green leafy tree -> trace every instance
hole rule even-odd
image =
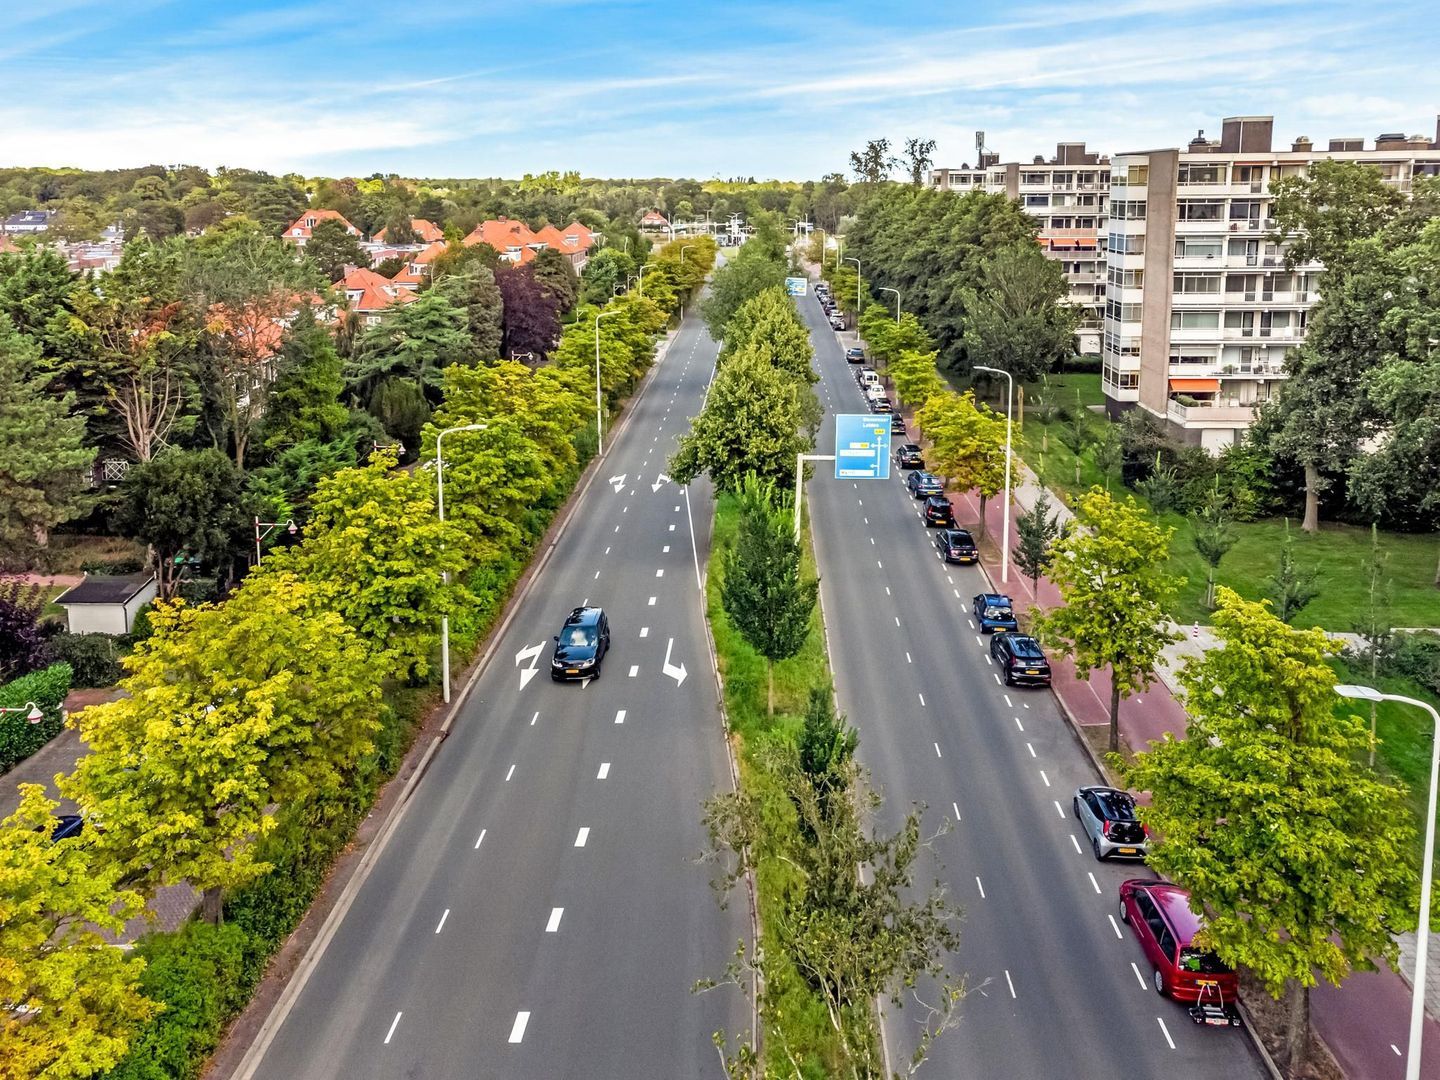
[[[988,258],[980,287],[963,291],[961,300],[965,310],[963,345],[969,360],[1011,372],[1017,381],[1032,382],[1074,353],[1074,334],[1080,311],[1066,302],[1069,289],[1060,263],[1046,257],[1034,243],[1021,242],[994,253]]]
[[[538,253],[533,265],[533,274],[540,287],[552,297],[558,312],[569,312],[575,307],[579,296],[579,279],[568,256],[557,250],[546,248]]]
[[[580,278],[579,302],[586,305],[603,306],[625,285],[626,277],[634,272],[634,262],[623,252],[607,247],[597,252],[588,260]]]
[[[729,321],[720,358],[722,364],[740,348],[763,345],[769,348],[775,366],[807,384],[817,383],[819,378],[812,368],[813,350],[808,330],[800,320],[793,303],[782,288],[770,288],[756,295],[741,305]]]
[[[1219,495],[1218,485],[1201,510],[1191,516],[1193,546],[1207,566],[1207,576],[1205,606],[1212,610],[1215,605],[1215,575],[1222,560],[1238,540],[1224,499]]]
[[[690,432],[681,437],[679,448],[670,460],[668,471],[677,482],[685,485],[700,474],[708,474],[720,492],[738,491],[743,478],[750,473],[773,483],[793,482],[797,456],[812,445],[801,429],[804,416],[799,395],[814,393],[777,368],[762,350],[752,348],[737,352],[716,375],[701,413],[693,421]]]
[[[203,918],[219,923],[223,890],[254,880],[270,868],[256,855],[256,843],[273,829],[278,805],[338,793],[369,749],[378,723],[380,669],[366,646],[337,612],[326,609],[315,589],[288,574],[253,575],[221,605],[159,604],[150,616],[155,632],[127,658],[126,697],[81,711],[75,723],[90,751],[60,783],[61,793],[106,823],[94,842],[101,857],[120,867],[123,879],[142,892],[183,881],[201,891]]]
[[[1290,1075],[1305,1075],[1309,1038],[1309,989],[1321,977],[1337,986],[1352,970],[1373,968],[1373,956],[1396,962],[1396,931],[1415,924],[1415,833],[1403,791],[1359,763],[1366,735],[1360,718],[1333,712],[1335,675],[1326,661],[1333,648],[1321,630],[1293,630],[1259,603],[1248,602],[1221,586],[1214,626],[1223,646],[1187,663],[1181,673],[1189,718],[1186,739],[1167,736],[1128,766],[1117,759],[1128,786],[1153,793],[1141,816],[1159,837],[1147,858],[1152,868],[1190,891],[1192,905],[1206,919],[1198,941],[1228,963],[1253,973],[1275,997],[1288,995],[1285,1059]]]
[[[117,530],[148,545],[154,553],[158,592],[162,598],[171,599],[177,591],[180,555],[228,571],[228,561],[238,550],[252,518],[243,496],[242,475],[222,452],[210,448],[188,450],[170,446],[149,462],[137,464],[128,471],[122,490],[123,499],[115,520]]]
[[[971,390],[961,394],[950,392],[934,395],[916,412],[915,420],[932,444],[928,453],[931,467],[961,491],[976,490],[979,495],[980,514],[976,532],[983,538],[985,532],[985,508],[988,500],[1003,490],[1004,476],[1005,420],[983,405],[977,405]]]
[[[909,176],[911,183],[916,187],[921,187],[927,182],[929,170],[933,164],[933,155],[936,145],[936,140],[916,138],[905,139],[904,167]]]
[[[1177,468],[1163,464],[1161,452],[1157,451],[1151,468],[1147,476],[1135,484],[1136,489],[1145,499],[1155,513],[1161,514],[1174,509],[1179,504],[1181,492]],[[1213,602],[1207,601],[1207,606],[1213,606]]]
[[[83,417],[70,415],[74,393],[55,398],[48,393],[46,376],[39,370],[40,352],[38,346],[17,331],[8,316],[0,315],[0,463],[0,551],[0,562],[18,561],[21,553],[46,544],[49,528],[78,515],[83,508],[86,476],[95,456],[95,448],[86,446],[86,423]]]
[[[427,290],[413,303],[392,306],[377,324],[366,331],[359,341],[346,371],[347,384],[364,400],[369,398],[383,380],[395,378],[413,382],[437,398],[444,369],[452,365],[470,363],[475,354],[466,310],[456,305],[443,287]]]
[[[380,424],[387,435],[399,441],[405,449],[404,457],[413,458],[419,449],[421,432],[429,421],[432,411],[423,391],[416,383],[397,377],[389,377],[380,381],[371,394],[367,406],[368,411]]]
[[[859,181],[872,184],[878,184],[886,179],[900,162],[890,151],[890,142],[885,137],[868,141],[862,150],[851,152],[849,156],[850,166]]]
[[[1083,454],[1096,442],[1090,425],[1088,413],[1081,404],[1078,391],[1076,403],[1056,432],[1060,440],[1074,457],[1075,482],[1078,488],[1081,482],[1081,473]]]
[[[906,349],[898,352],[888,365],[888,372],[902,401],[917,406],[921,406],[936,395],[945,392],[945,383],[938,373],[936,353]]]
[[[139,981],[145,961],[108,943],[102,935],[118,933],[143,907],[140,895],[117,884],[118,868],[96,856],[87,834],[57,842],[50,840],[58,803],[46,797],[42,785],[24,784],[18,809],[0,824],[0,1001],[6,1007],[0,1028],[5,1051],[0,1056],[0,1079],[19,1080],[42,1077],[58,1080],[82,1080],[119,1063],[140,1026],[160,1009],[140,992]]]
[[[369,254],[360,246],[359,239],[348,232],[344,223],[331,217],[316,223],[303,249],[304,257],[330,282],[338,282],[345,274],[347,266],[360,267],[369,267],[371,262]]]
[[[810,690],[804,722],[797,745],[799,766],[817,795],[819,811],[822,817],[829,819],[831,800],[849,796],[848,785],[852,775],[851,765],[859,740],[858,732],[846,723],[845,717],[835,713],[832,689],[828,686],[815,686]]]
[[[716,341],[722,341],[726,336],[731,318],[746,301],[770,288],[783,287],[786,269],[783,257],[774,257],[747,243],[735,256],[727,260],[714,274],[709,293],[701,305],[701,312],[711,335]]]
[[[1183,582],[1165,573],[1173,529],[1159,527],[1129,495],[1122,504],[1097,486],[1075,500],[1076,527],[1053,545],[1054,557],[1049,570],[1050,580],[1058,587],[1065,606],[1044,614],[1036,623],[1040,634],[1073,659],[1083,680],[1095,669],[1109,668],[1111,684],[1109,748],[1118,751],[1120,700],[1149,686],[1164,644],[1179,638],[1167,628],[1167,611]]]
[[[801,551],[785,511],[773,505],[774,485],[748,476],[739,491],[741,514],[736,543],[726,558],[721,597],[726,615],[749,644],[767,661],[767,714],[774,716],[774,663],[795,656],[805,644],[818,593],[818,580],[806,581],[802,578]]]
[[[1270,590],[1276,616],[1286,623],[1290,623],[1320,592],[1317,582],[1319,572],[1317,567],[1301,567],[1295,560],[1294,540],[1289,531],[1289,524],[1286,518],[1284,535],[1277,558],[1276,570],[1269,580]]]
[[[435,283],[435,289],[465,314],[466,330],[471,340],[471,362],[482,364],[494,363],[500,358],[502,349],[504,309],[502,295],[492,272],[484,266],[472,266],[463,273],[446,274]]]
[[[337,438],[351,426],[350,412],[340,401],[344,388],[343,363],[326,328],[316,322],[307,310],[288,331],[282,343],[276,363],[276,377],[270,391],[269,407],[260,427],[259,438],[266,450],[275,451],[309,440],[328,442]]]
[[[1104,478],[1104,489],[1109,492],[1111,478],[1120,468],[1123,461],[1123,449],[1120,432],[1113,424],[1106,424],[1094,446],[1094,459]]]
[[[1354,241],[1375,236],[1400,217],[1407,196],[1383,179],[1379,171],[1361,161],[1318,160],[1299,175],[1285,177],[1274,181],[1271,211],[1276,223],[1275,240],[1285,245],[1286,264],[1293,266],[1319,260],[1330,271],[1344,272]]]
[[[1013,550],[1013,556],[1017,569],[1032,581],[1032,591],[1038,599],[1038,579],[1046,574],[1054,558],[1054,544],[1066,532],[1058,512],[1052,514],[1049,490],[1042,487],[1035,501],[1029,509],[1019,515],[1016,520],[1017,541]]]

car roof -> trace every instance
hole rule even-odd
[[[565,621],[565,625],[593,625],[597,624],[604,610],[598,607],[578,607],[573,609]]]
[[[1118,820],[1131,821],[1135,820],[1134,808],[1135,800],[1128,792],[1105,786],[1094,786],[1083,789],[1095,795],[1106,812]]]
[[[1188,946],[1202,925],[1202,918],[1191,910],[1188,902],[1190,893],[1178,886],[1163,882],[1145,882],[1141,886],[1151,897],[1162,911],[1182,948]]]
[[[968,540],[972,540],[973,538],[967,529],[961,528],[949,528],[942,530],[942,534],[949,538],[955,539],[962,538]]]
[[[1019,634],[999,635],[1006,641],[1016,655],[1044,656],[1039,644],[1032,636]]]
[[[934,494],[927,497],[926,502],[928,504],[938,504],[943,503],[948,505],[949,501],[947,497],[942,494]]]
[[[977,595],[976,600],[981,602],[990,606],[1002,606],[1009,607],[1013,606],[1013,602],[1009,596],[1003,594],[993,593],[982,593]]]

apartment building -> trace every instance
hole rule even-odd
[[[1083,355],[1100,355],[1106,272],[1104,243],[1110,172],[1109,159],[1087,151],[1084,142],[1060,142],[1053,158],[1036,157],[1029,163],[1001,163],[996,154],[982,154],[979,167],[935,169],[931,174],[931,186],[940,190],[983,190],[1019,200],[1024,210],[1039,221],[1039,241],[1045,254],[1061,264],[1070,287],[1069,300],[1083,312],[1076,336],[1076,351]]]
[[[1285,177],[1302,175],[1317,159],[1361,161],[1376,167],[1386,182],[1408,191],[1415,176],[1440,174],[1440,122],[1434,138],[1384,134],[1368,150],[1360,138],[1333,139],[1323,151],[1301,137],[1285,150],[1274,150],[1272,116],[1226,117],[1218,140],[1207,140],[1202,132],[1185,148],[1116,154],[1109,177],[1109,218],[1105,228],[1106,281],[1101,344],[1103,387],[1111,417],[1136,406],[1165,422],[1171,436],[1217,453],[1240,437],[1261,404],[1282,391],[1286,355],[1303,342],[1323,269],[1317,262],[1286,267],[1284,246],[1274,240],[1270,185]]]

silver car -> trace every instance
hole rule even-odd
[[[1096,785],[1077,788],[1073,800],[1073,810],[1082,827],[1090,839],[1092,850],[1097,859],[1116,857],[1143,859],[1147,853],[1148,833],[1135,814],[1135,799],[1127,792],[1109,787]]]

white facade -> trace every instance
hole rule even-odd
[[[136,613],[157,596],[156,579],[151,575],[148,579],[112,579],[88,578],[56,599],[56,603],[65,608],[69,633],[101,633],[113,635],[129,634],[133,628]],[[106,588],[102,596],[92,599],[86,599],[86,593],[97,581],[104,581]],[[121,587],[121,581],[130,583]]]

